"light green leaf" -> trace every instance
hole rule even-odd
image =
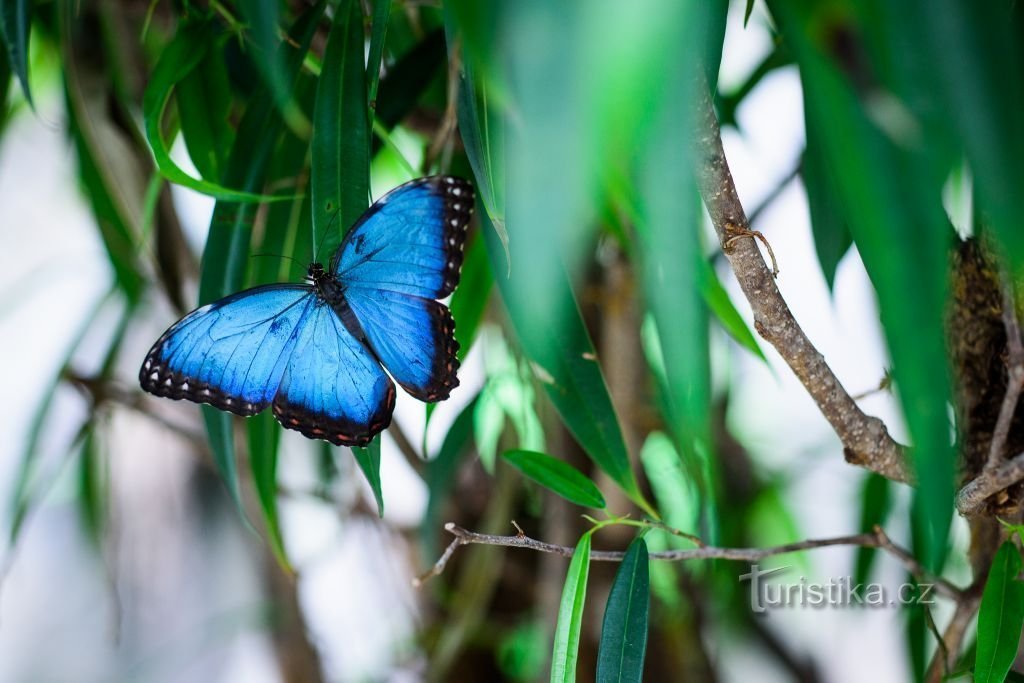
[[[569,566],[560,601],[552,654],[551,678],[552,683],[573,683],[576,678],[576,668],[589,568],[591,544],[591,534],[587,531],[577,544]]]
[[[543,453],[525,450],[513,450],[504,452],[502,457],[526,476],[546,488],[569,501],[582,506],[603,509],[606,505],[604,499],[595,483],[578,470],[567,463]]]
[[[375,439],[368,446],[351,449],[356,461],[372,490],[376,501],[379,516],[383,518],[384,510],[384,503],[380,473],[380,439]]]

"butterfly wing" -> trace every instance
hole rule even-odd
[[[412,181],[395,189],[376,202],[347,233],[332,262],[332,271],[347,285],[399,292],[427,299],[441,299],[455,290],[462,262],[467,226],[473,209],[474,197],[472,185],[461,179],[445,176],[435,176]]]
[[[375,354],[399,384],[416,399],[430,402],[444,400],[458,383],[456,351],[459,347],[453,336],[454,323],[447,307],[435,300],[449,295],[458,283],[468,222],[473,209],[474,195],[472,184],[457,178],[444,176],[419,179],[401,186],[379,200],[349,232],[336,254],[333,269],[345,289],[345,297]]]
[[[166,331],[147,354],[140,371],[140,383],[143,389],[158,396],[204,403],[244,416],[254,415],[262,410],[273,400],[297,340],[296,331],[302,327],[315,299],[311,288],[301,285],[270,285],[244,291],[195,310]]]
[[[337,445],[363,446],[390,424],[395,402],[395,386],[366,347],[351,334],[328,304],[316,302],[298,330],[295,346],[273,403],[274,414],[284,427],[299,431],[307,437],[327,440]]]

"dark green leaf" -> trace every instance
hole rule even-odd
[[[277,463],[281,429],[271,411],[267,410],[246,420],[249,449],[250,467],[271,548],[278,561],[285,570],[290,568],[283,542],[277,514]]]
[[[744,12],[743,25],[745,29],[754,8],[755,0],[747,0],[746,5]]]
[[[376,104],[376,118],[384,128],[390,130],[405,118],[423,94],[444,62],[446,54],[443,30],[438,29],[426,35],[422,40],[404,54],[390,67],[380,83]],[[373,152],[377,151],[382,143],[375,137],[373,141]]]
[[[586,507],[605,508],[605,501],[596,484],[578,470],[565,462],[543,453],[524,450],[513,450],[503,453],[503,457],[526,476],[551,491],[571,502]]]
[[[175,95],[180,121],[181,133],[192,160],[204,179],[216,183],[221,181],[230,151],[234,133],[229,123],[231,104],[230,89],[223,53],[218,43],[209,47],[202,59],[177,85]]]
[[[294,76],[281,49],[282,42],[279,36],[280,24],[279,3],[275,0],[240,0],[239,8],[247,22],[251,36],[251,57],[270,92],[288,127],[302,138],[308,138],[310,123],[292,96]]]
[[[882,525],[888,517],[891,506],[891,482],[878,474],[868,473],[864,479],[860,497],[861,504],[860,519],[860,533],[871,533],[876,525]],[[854,583],[858,585],[866,583],[870,580],[870,574],[872,566],[878,553],[876,548],[862,546],[857,549],[854,577]]]
[[[470,240],[465,252],[465,256],[461,272],[460,284],[451,298],[450,307],[453,318],[456,322],[455,337],[459,345],[457,356],[461,362],[472,346],[489,300],[494,281],[490,265],[488,261],[484,240],[476,233]]]
[[[159,171],[170,181],[221,200],[240,202],[252,202],[267,201],[281,198],[263,196],[249,188],[231,189],[230,185],[239,183],[239,179],[229,171],[222,183],[191,177],[172,160],[169,148],[161,130],[164,111],[176,85],[190,75],[207,54],[212,38],[208,27],[201,24],[186,24],[181,28],[161,55],[143,95],[143,112],[146,135]]]
[[[94,423],[90,421],[86,426],[80,453],[78,459],[78,499],[81,509],[82,522],[90,541],[98,548],[103,534],[106,514],[107,486],[102,455],[99,451]]]
[[[352,452],[359,466],[374,494],[377,505],[379,517],[383,517],[384,509],[384,504],[380,474],[380,440],[375,438],[367,447],[357,448],[352,448]]]
[[[437,456],[427,462],[425,478],[428,491],[428,500],[420,535],[426,556],[435,555],[441,507],[454,485],[458,466],[464,453],[471,444],[474,425],[474,414],[479,398],[479,394],[461,411],[448,431]]]
[[[1019,551],[1012,541],[1006,541],[999,548],[992,563],[983,594],[978,616],[978,635],[974,674],[976,683],[1002,683],[1016,657],[1024,620],[1024,584],[1019,580],[1022,564]]]
[[[650,584],[648,550],[643,537],[637,537],[630,545],[614,579],[605,609],[598,655],[596,679],[598,683],[624,683],[632,681],[639,683],[642,679],[648,629],[648,616],[650,597]]]
[[[344,231],[358,219],[368,206],[369,184],[369,132],[366,82],[363,61],[364,48],[361,10],[355,0],[343,0],[337,8],[327,44],[317,90],[314,112],[312,154],[312,190],[314,243],[322,246],[323,254],[332,254],[339,244]]]
[[[203,258],[203,266],[200,279],[199,304],[205,304],[239,290],[244,285],[253,223],[256,211],[255,205],[222,200],[215,205]],[[229,157],[225,181],[251,191],[261,189],[282,127],[269,94],[264,92],[253,97],[241,122]],[[238,507],[242,509],[237,477],[230,415],[208,406],[203,406],[203,413],[215,461]],[[284,49],[289,72],[294,79],[311,40],[324,5],[320,3],[308,10],[297,22],[291,33],[296,49],[287,44]]]
[[[946,555],[954,492],[954,451],[950,442],[949,406],[951,393],[944,325],[948,272],[948,248],[954,234],[942,206],[941,193],[944,176],[932,162],[936,151],[906,129],[905,121],[887,110],[879,111],[869,74],[863,73],[838,41],[844,36],[852,36],[856,29],[823,5],[775,3],[772,10],[797,58],[809,97],[804,104],[813,129],[843,132],[819,137],[826,163],[834,173],[836,191],[853,236],[878,296],[879,308],[893,364],[893,374],[914,446],[912,453],[919,480],[913,503],[915,551],[928,567],[937,571]]]
[[[805,116],[806,144],[800,171],[806,192],[815,247],[819,263],[829,288],[833,288],[838,264],[852,244],[852,238],[840,207],[832,174],[824,157],[815,119]],[[805,93],[805,98],[812,95]]]
[[[34,107],[28,79],[29,57],[29,45],[31,26],[33,0],[4,0],[0,6],[0,35],[3,41],[8,62],[17,76],[26,99],[30,105]]]
[[[574,683],[576,676],[576,668],[589,568],[591,544],[591,534],[587,531],[579,541],[571,560],[561,596],[554,639],[550,680],[554,683]]]
[[[367,99],[372,111],[376,106],[376,98],[384,49],[387,30],[390,16],[392,0],[375,0],[367,64]]]

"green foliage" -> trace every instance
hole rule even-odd
[[[994,558],[984,590],[978,617],[978,635],[974,674],[974,681],[987,683],[1004,680],[1016,656],[1024,621],[1024,583],[1020,579],[1022,564],[1018,548],[1009,540],[1001,545]]]
[[[604,508],[606,504],[597,485],[578,470],[564,462],[543,453],[523,450],[514,450],[503,453],[504,459],[533,481],[571,502],[585,507]]]
[[[650,582],[647,545],[640,535],[630,545],[614,579],[605,609],[598,658],[596,680],[600,683],[626,683],[632,681],[639,683],[642,679],[648,628],[648,616],[650,597]]]
[[[581,537],[572,556],[562,592],[554,638],[550,680],[554,683],[573,683],[576,679],[576,668],[589,570],[591,543],[591,535],[588,531]]]

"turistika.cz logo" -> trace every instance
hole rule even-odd
[[[897,586],[889,586],[877,583],[854,583],[851,577],[836,577],[824,582],[811,582],[801,576],[794,582],[768,581],[768,577],[777,576],[791,567],[785,566],[762,570],[759,565],[753,564],[749,573],[741,575],[739,579],[750,583],[750,605],[753,612],[764,613],[771,609],[808,607],[816,609],[858,607],[874,608],[909,605],[933,605],[933,584],[921,583],[904,583]]]

